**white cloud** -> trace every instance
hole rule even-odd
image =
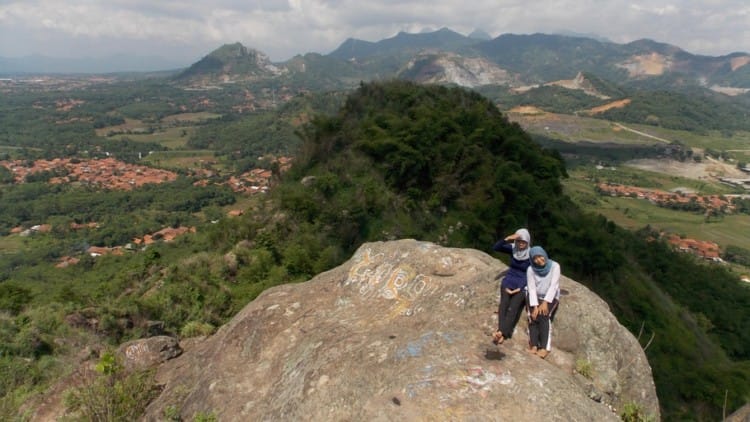
[[[16,56],[35,53],[56,56],[104,55],[113,53],[156,54],[184,57],[188,61],[199,58],[225,43],[239,42],[269,54],[273,60],[285,60],[296,54],[311,52],[328,53],[349,37],[375,41],[395,35],[398,31],[419,32],[427,28],[434,30],[444,27],[466,34],[478,28],[494,36],[506,33],[554,32],[561,30],[599,35],[621,43],[647,38],[676,45],[692,53],[718,55],[736,51],[750,51],[750,5],[744,0],[680,0],[633,3],[621,0],[535,0],[479,0],[471,2],[455,0],[215,0],[211,2],[187,0],[0,0],[0,56]]]

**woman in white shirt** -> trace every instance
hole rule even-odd
[[[527,270],[527,275],[529,326],[529,351],[544,359],[551,352],[551,336],[552,326],[551,321],[558,306],[560,294],[560,286],[559,282],[561,272],[559,264],[549,258],[543,247],[536,246],[531,248],[529,252],[531,264]]]

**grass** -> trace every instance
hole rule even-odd
[[[210,120],[220,118],[220,114],[204,112],[196,113],[182,113],[164,117],[159,124],[146,123],[136,119],[126,119],[124,124],[102,128],[96,130],[97,135],[109,139],[118,140],[126,138],[136,142],[154,142],[170,149],[177,149],[184,148],[188,139],[195,132],[195,126]],[[159,129],[152,133],[147,133],[150,127],[158,127]]]
[[[8,253],[14,253],[24,249],[24,245],[23,238],[16,234],[15,235],[1,236],[0,239],[0,255]]]
[[[154,152],[143,158],[141,162],[153,164],[159,167],[171,169],[181,169],[198,168],[202,167],[203,163],[212,163],[212,167],[217,168],[217,161],[212,150],[179,150],[177,151],[160,151]]]
[[[588,179],[596,179],[609,182],[667,191],[678,188],[687,188],[702,194],[720,194],[739,193],[736,189],[721,183],[709,180],[699,180],[625,166],[618,166],[613,170],[609,168],[598,169],[588,166],[569,169],[570,181],[586,181],[582,186],[594,185]]]
[[[165,123],[178,123],[182,122],[195,123],[199,123],[204,122],[208,120],[216,119],[222,117],[222,115],[214,113],[206,112],[199,112],[195,113],[184,113],[167,116],[160,120]]]
[[[42,148],[30,148],[18,146],[6,146],[0,145],[0,154],[7,154],[8,159],[16,159],[21,158],[25,155],[25,150],[36,151],[42,151]]]
[[[177,149],[185,147],[188,139],[195,130],[193,126],[180,126],[176,127],[170,127],[163,130],[152,133],[120,133],[107,137],[107,139],[118,140],[126,138],[136,142],[152,142],[157,143],[169,149]]]
[[[626,130],[610,121],[586,117],[548,113],[537,115],[527,116],[511,113],[508,118],[519,123],[528,132],[546,136],[565,142],[574,143],[584,141],[598,143],[614,143],[626,145],[636,145],[643,144],[648,145],[658,142],[652,138]],[[638,130],[651,135],[655,135],[651,131],[639,128]]]
[[[730,136],[717,131],[710,131],[706,133],[696,133],[688,131],[668,129],[649,125],[626,123],[619,125],[610,121],[588,117],[547,113],[536,115],[522,115],[514,113],[507,114],[511,120],[516,121],[526,130],[531,133],[547,136],[566,142],[574,143],[583,141],[592,142],[607,142],[625,145],[646,144],[653,144],[659,141],[647,136],[641,135],[632,131],[641,132],[645,134],[672,142],[680,142],[692,148],[704,150],[709,149],[720,151],[726,151],[732,159],[746,162],[750,161],[750,132],[735,132]]]
[[[582,358],[578,358],[575,363],[575,368],[576,372],[588,379],[593,379],[593,367],[590,361]]]

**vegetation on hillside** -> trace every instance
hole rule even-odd
[[[652,367],[664,416],[666,420],[714,420],[721,414],[726,394],[728,410],[736,409],[750,399],[749,337],[750,291],[725,271],[673,253],[662,243],[645,241],[651,233],[630,233],[601,217],[584,213],[562,194],[560,179],[567,175],[559,152],[540,147],[516,124],[510,123],[489,100],[467,90],[393,81],[361,84],[334,115],[317,115],[297,133],[302,137],[295,165],[267,197],[252,202],[245,216],[211,223],[198,221],[198,233],[125,255],[87,259],[76,268],[56,269],[47,255],[61,244],[51,233],[26,239],[0,285],[0,309],[0,366],[4,374],[0,388],[0,416],[11,417],[22,401],[69,369],[66,359],[86,343],[101,349],[156,332],[178,335],[207,332],[225,322],[264,289],[275,284],[305,280],[348,259],[361,242],[411,237],[456,247],[470,247],[488,251],[498,236],[526,225],[554,259],[560,262],[566,275],[585,283],[608,302],[620,321],[641,339]],[[204,197],[199,203],[183,202],[193,191],[186,184],[132,192],[132,198],[143,200],[146,215],[159,215],[159,197],[169,199],[197,219],[196,211],[224,204],[223,190]],[[67,210],[77,201],[91,201],[93,212],[102,211],[111,203],[127,206],[121,194],[112,194],[101,201],[72,190],[51,197]],[[269,121],[251,119],[233,129],[242,136],[254,124],[263,125]],[[14,188],[18,197],[33,201],[21,188]],[[224,137],[217,137],[212,147],[222,150]],[[19,258],[36,253],[34,263]],[[26,189],[47,189],[32,183]],[[186,195],[172,191],[182,186]]]
[[[693,90],[690,95],[684,93],[665,91],[651,91],[639,90],[629,95],[631,102],[628,107],[611,109],[601,114],[600,117],[612,120],[625,122],[647,124],[673,129],[680,129],[699,132],[709,130],[720,130],[724,131],[741,130],[750,130],[750,124],[744,116],[746,108],[719,95],[700,90]]]
[[[284,155],[289,156],[299,148],[300,140],[297,134],[298,127],[315,114],[333,114],[344,100],[345,94],[333,92],[328,94],[300,95],[271,112],[260,112],[241,115],[231,114],[201,126],[187,142],[187,146],[191,148],[213,150],[217,157],[231,164],[235,172],[242,172],[258,165],[258,158],[267,154]]]
[[[520,225],[527,226],[563,266],[565,273],[585,283],[607,300],[622,322],[635,333],[654,336],[648,351],[666,419],[711,419],[720,413],[726,391],[732,409],[746,402],[750,388],[745,378],[750,343],[746,333],[750,294],[730,273],[675,254],[662,244],[647,242],[648,234],[633,235],[601,217],[584,214],[560,194],[559,178],[565,174],[557,154],[537,147],[517,126],[508,123],[487,100],[462,90],[437,87],[426,88],[402,82],[384,84],[366,84],[350,97],[337,117],[316,119],[306,133],[296,169],[278,192],[287,215],[283,231],[301,230],[294,238],[316,238],[310,245],[314,251],[337,244],[336,255],[347,256],[362,241],[405,236],[486,250],[496,237]],[[731,320],[721,307],[727,303],[744,316]],[[311,269],[320,257],[312,253],[307,266],[296,260],[297,270]],[[307,186],[293,182],[312,176]],[[698,276],[685,281],[685,273]],[[693,294],[708,288],[710,292]]]

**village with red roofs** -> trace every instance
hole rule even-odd
[[[687,192],[670,192],[653,189],[649,189],[612,183],[598,183],[597,190],[600,194],[618,197],[627,197],[647,200],[656,205],[665,207],[698,210],[707,213],[711,212],[729,214],[735,212],[735,205],[731,202],[731,198],[738,195],[700,195]],[[677,250],[693,254],[702,258],[716,262],[722,262],[719,245],[715,242],[685,238],[669,233],[663,233],[661,237]]]
[[[15,183],[24,183],[30,175],[47,172],[51,175],[48,182],[54,184],[74,184],[106,190],[130,190],[148,184],[157,184],[177,180],[177,173],[167,170],[126,163],[112,158],[85,160],[57,158],[52,160],[38,160],[34,161],[20,160],[0,161],[0,164],[11,172]],[[250,195],[266,193],[271,188],[272,170],[256,168],[237,176],[231,176],[222,182],[215,182],[210,180],[211,173],[205,173],[206,178],[196,181],[196,185],[206,186],[212,183],[226,185],[236,193]],[[169,227],[136,239],[126,245],[112,247],[90,246],[86,252],[93,257],[111,254],[120,255],[128,251],[140,250],[157,241],[170,242],[179,236],[197,231],[195,227]],[[11,235],[27,236],[50,232],[53,228],[48,224],[39,224],[29,227],[15,227],[9,231]],[[291,167],[292,159],[287,156],[274,159],[281,173],[286,172]],[[81,259],[64,255],[56,266],[61,269],[78,263]],[[95,229],[99,226],[95,221],[88,223],[71,223],[70,230],[77,230],[86,228]],[[226,212],[229,217],[244,215],[243,210],[233,209]]]
[[[58,158],[51,160],[26,161],[22,160],[0,161],[13,175],[15,183],[24,183],[29,175],[44,172],[50,173],[49,184],[76,184],[108,190],[128,190],[148,184],[176,181],[177,173],[167,170],[127,163],[111,158],[84,160]],[[731,195],[703,195],[681,192],[670,192],[611,183],[599,183],[596,190],[603,195],[637,198],[647,200],[660,206],[689,208],[706,212],[733,213],[735,208],[731,201]],[[236,193],[251,195],[268,192],[271,186],[272,170],[256,168],[237,176],[232,175],[221,182],[212,181],[213,172],[194,172],[205,177],[195,182],[194,185],[205,186],[214,183],[226,185]],[[125,251],[141,249],[157,241],[169,242],[186,233],[195,232],[195,227],[165,228],[134,240],[127,245],[112,247],[91,246],[86,252],[93,257],[109,254],[121,254]],[[678,235],[665,233],[661,237],[676,249],[716,262],[721,262],[719,245],[710,241],[682,238]],[[24,236],[51,231],[49,224],[39,224],[27,228],[17,227],[12,229],[10,233]],[[280,157],[275,159],[281,173],[291,168],[292,158]],[[77,263],[79,258],[62,257],[57,267],[65,267]],[[93,222],[82,224],[73,223],[70,229],[95,228],[99,225]],[[233,209],[226,213],[231,217],[243,215],[243,210]]]
[[[653,189],[648,189],[637,187],[611,183],[598,183],[597,190],[602,194],[613,196],[629,197],[647,200],[657,205],[667,207],[675,207],[692,205],[704,211],[720,211],[724,213],[734,213],[735,207],[731,200],[734,195],[700,195],[688,192],[669,192]]]

